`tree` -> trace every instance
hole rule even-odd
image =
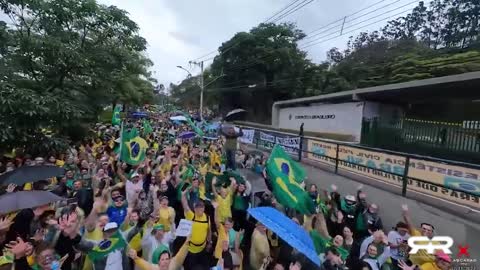
[[[95,0],[60,0],[56,1],[36,0],[0,0],[0,8],[10,18],[12,27],[6,27],[4,22],[0,22],[0,42],[0,61],[0,91],[2,105],[0,123],[8,123],[9,128],[0,131],[1,145],[7,149],[18,146],[28,146],[36,136],[42,136],[41,129],[48,129],[59,135],[66,135],[68,129],[81,123],[96,121],[99,113],[105,105],[119,102],[141,104],[152,97],[154,81],[148,71],[151,61],[143,56],[146,45],[145,39],[138,35],[138,26],[130,19],[125,11],[113,6],[98,5]]]

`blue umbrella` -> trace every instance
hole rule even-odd
[[[188,131],[186,132],[181,133],[178,137],[180,139],[190,139],[196,136],[196,134],[197,133]]]
[[[280,238],[289,243],[289,245],[297,250],[308,258],[319,267],[321,263],[316,251],[312,240],[308,233],[302,227],[274,208],[268,207],[257,207],[248,209],[248,213],[265,226],[272,231],[277,234]]]

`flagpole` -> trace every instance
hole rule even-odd
[[[123,119],[121,123],[120,138],[119,154],[119,161],[121,161],[122,152],[123,140],[123,132],[124,124]]]

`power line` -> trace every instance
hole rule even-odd
[[[318,33],[316,33],[313,35],[308,36],[304,39],[310,39],[314,37],[318,36],[323,33],[327,32],[332,29],[334,29],[348,23],[350,23],[356,20],[376,12],[394,4],[395,3],[402,1],[403,0],[397,0],[393,2],[373,10],[366,13],[360,16],[348,20],[342,21],[345,19],[353,15],[346,16],[342,19],[339,20],[344,22],[341,23],[341,24],[334,26]],[[409,5],[415,2],[418,2],[418,0],[416,0],[407,4],[408,6]],[[384,13],[382,14],[384,14],[392,11],[388,11]],[[406,5],[405,5],[400,7],[399,8],[405,7]],[[356,13],[352,13],[354,14],[358,13],[357,11]],[[321,29],[316,29],[319,30]]]
[[[270,20],[274,18],[274,17],[278,15],[293,5],[297,2],[302,1],[300,0],[295,0],[293,1],[289,4],[277,12],[275,13],[264,21],[264,23],[266,23]]]
[[[329,41],[345,35],[362,29],[369,26],[386,20],[405,13],[411,10],[409,8],[408,10],[404,10],[400,12],[385,18],[383,18],[374,22],[360,27],[344,33],[338,36],[335,36],[331,38],[324,40],[320,40],[324,37],[310,41],[315,43],[307,44],[309,45],[304,44],[302,45],[307,45],[302,47],[299,49],[304,49]],[[317,41],[319,42],[314,42]]]
[[[313,2],[315,0],[306,0],[304,1],[291,9],[291,10],[284,14],[280,16],[272,22],[275,23],[284,18],[297,11],[307,5]]]
[[[418,0],[414,0],[406,4],[387,11],[382,14],[373,16],[369,18],[359,22],[357,24],[346,27],[344,30],[347,29],[351,28],[359,24],[361,24],[377,18],[381,16],[382,15],[390,13],[402,8],[410,5],[416,2],[418,2]],[[324,38],[332,35],[337,33],[337,31],[335,31],[320,37],[306,42],[300,45],[303,46],[315,42]],[[357,18],[356,18],[349,21],[349,22],[359,19]],[[403,13],[410,10],[412,9],[409,9],[402,12]],[[398,15],[396,14],[385,19],[387,19],[393,16],[394,16]],[[339,35],[342,36],[343,34]],[[365,25],[368,26],[370,25]]]
[[[341,18],[337,20],[327,24],[308,33],[307,32],[307,36],[319,30],[324,29],[324,28],[329,26],[335,23],[343,21],[345,17],[349,17],[357,14],[374,6],[383,2],[388,1],[386,0],[381,0],[369,6],[355,12],[346,16],[344,16]]]
[[[293,5],[298,2],[301,1],[300,5],[305,2],[310,1],[295,10],[293,10],[287,11],[288,14],[282,14],[279,16],[283,16],[283,15],[287,16],[295,12],[299,9],[308,4],[314,1],[315,0],[294,0],[288,5],[267,19],[267,20],[263,21],[263,23],[267,23],[267,22]],[[225,49],[222,53],[221,51],[220,54],[223,54],[230,50],[234,47],[238,45],[243,41],[239,40]],[[203,58],[207,57],[213,54],[218,52],[218,50],[214,50],[193,60],[191,61],[198,61]],[[203,60],[201,61],[208,61],[213,59],[217,56],[213,56]],[[277,19],[275,19],[276,23]],[[295,6],[296,7],[299,5]]]
[[[259,60],[265,59],[269,57],[274,57],[274,55],[267,55],[273,52],[270,52],[256,59],[254,59],[244,64],[239,65],[231,67],[227,69],[231,71],[236,70],[247,68],[258,63],[258,59]],[[408,3],[402,6],[397,7],[379,15],[373,16],[360,22],[355,25],[349,26],[344,28],[344,30],[351,28],[355,26],[379,17],[384,14],[390,13],[404,7],[412,4],[419,1],[417,0]],[[330,33],[309,41],[301,45],[301,49],[311,47],[305,45],[317,44],[319,40],[323,39],[337,33],[339,31],[335,31]],[[362,15],[356,17],[348,21],[350,22],[354,21],[358,19],[366,16],[376,11],[380,10],[389,6],[392,4],[403,0],[397,0],[397,1],[381,7]],[[386,0],[382,0],[373,4],[368,7],[350,14],[349,16],[357,14],[365,10],[385,1]],[[325,41],[331,40],[340,36],[350,33],[359,29],[347,32],[333,38],[329,39]],[[365,25],[361,27],[366,27],[371,25],[377,23],[378,21],[371,24]],[[392,17],[398,15],[398,13],[390,17],[382,19],[381,21]],[[334,28],[330,28],[326,30],[330,30]],[[404,11],[399,14],[405,13]]]

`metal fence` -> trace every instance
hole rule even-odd
[[[418,155],[403,153],[368,147],[347,143],[302,136],[295,134],[255,128],[242,125],[242,129],[253,131],[253,136],[246,143],[258,149],[269,150],[276,144],[280,145],[294,158],[299,161],[306,161],[330,170],[337,174],[346,172],[370,180],[384,183],[402,190],[402,196],[407,196],[409,192],[425,195],[472,208],[480,209],[480,166]]]
[[[464,121],[460,123],[448,122],[429,121],[405,118],[394,121],[384,121],[379,118],[363,120],[361,142],[365,146],[375,147],[397,151],[433,156],[441,158],[447,157],[454,160],[476,163],[480,163],[480,121]]]

